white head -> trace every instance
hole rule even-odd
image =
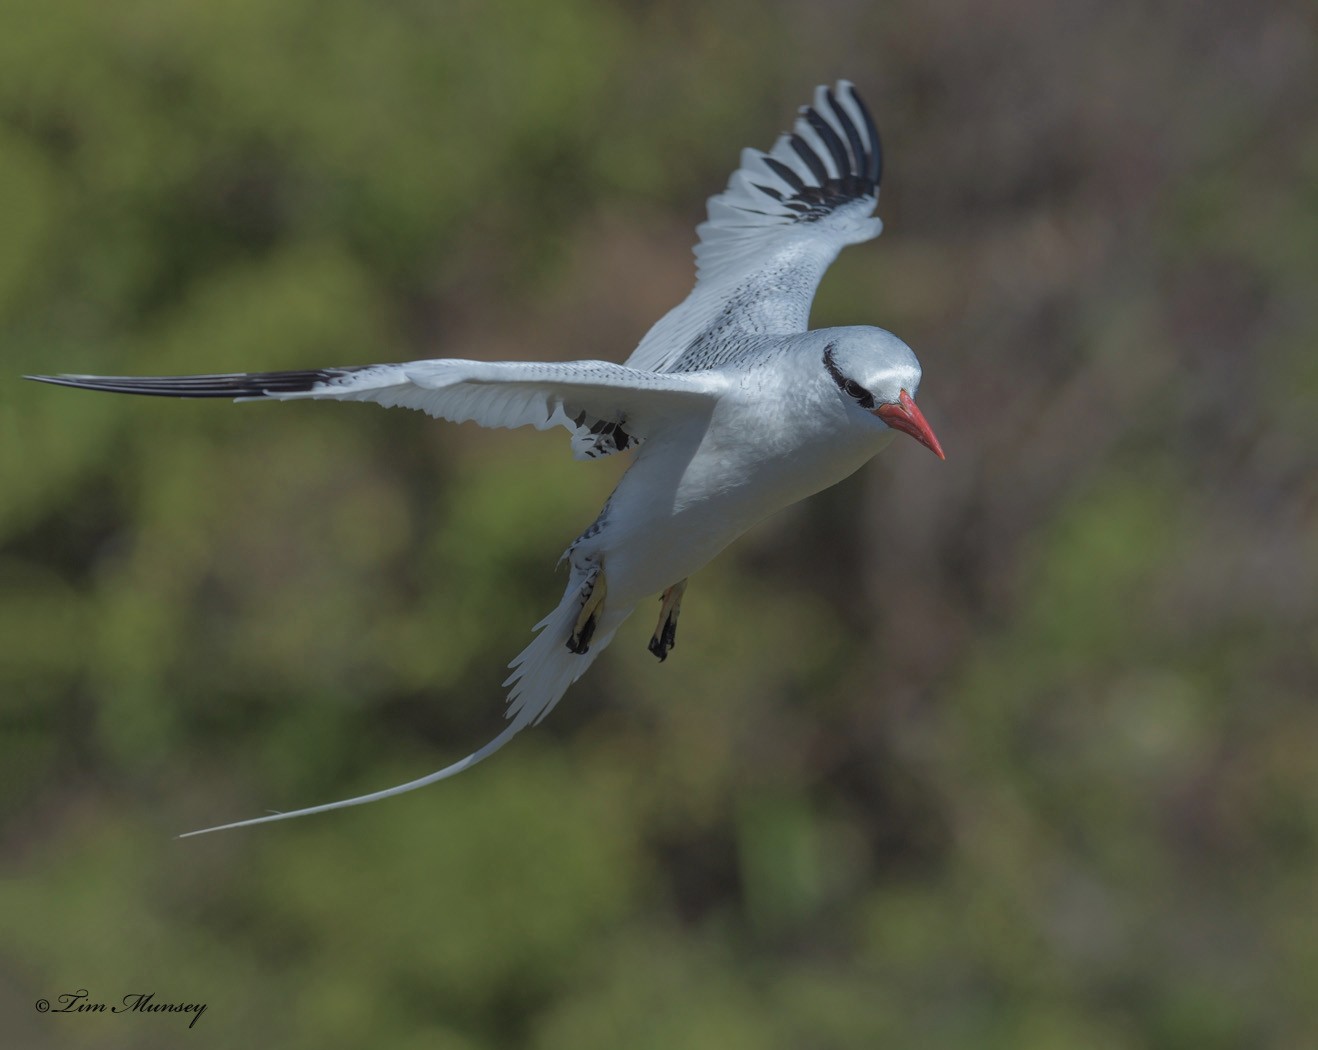
[[[823,351],[823,366],[850,411],[861,413],[867,424],[892,428],[912,436],[941,458],[945,458],[938,440],[914,401],[921,377],[921,368],[912,350],[893,334],[871,326],[832,330],[832,337]]]

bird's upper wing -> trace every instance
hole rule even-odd
[[[716,367],[736,357],[747,336],[800,333],[807,329],[811,301],[824,271],[844,246],[877,236],[883,225],[872,213],[877,202],[882,166],[881,141],[869,112],[849,81],[839,81],[835,89],[817,87],[812,105],[803,108],[792,132],[781,136],[768,153],[746,148],[726,190],[708,201],[708,219],[697,228],[697,282],[690,296],[653,326],[629,359],[628,366],[655,371],[687,371]]]
[[[287,400],[300,398],[373,401],[388,407],[403,406],[456,422],[473,421],[485,427],[562,426],[574,432],[573,448],[579,459],[626,449],[668,424],[709,412],[727,383],[717,374],[675,375],[648,372],[604,361],[558,362],[483,362],[441,358],[405,363],[298,371],[169,377],[122,377],[71,375],[27,377],[64,386],[124,393],[184,397]]]

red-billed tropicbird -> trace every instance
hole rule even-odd
[[[708,219],[697,228],[697,281],[689,297],[655,324],[627,361],[495,362],[443,359],[302,371],[168,377],[32,376],[46,383],[122,393],[245,400],[327,399],[368,401],[423,410],[431,416],[495,427],[567,428],[576,458],[591,458],[635,448],[634,459],[597,518],[564,552],[571,576],[560,604],[537,625],[538,635],[511,664],[506,727],[493,741],[455,764],[411,782],[355,798],[203,829],[209,831],[274,821],[379,800],[447,778],[485,759],[525,727],[545,717],[643,599],[662,594],[660,618],[648,648],[662,661],[672,647],[686,580],[761,518],[850,476],[901,430],[943,457],[938,440],[914,401],[922,371],[912,349],[886,330],[864,326],[808,330],[808,313],[818,282],[842,247],[878,236],[883,224],[874,213],[882,169],[881,141],[868,110],[850,83],[841,80],[833,90],[821,85],[794,125],[767,153],[747,148],[726,189],[708,201]]]

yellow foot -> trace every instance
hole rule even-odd
[[[587,653],[597,626],[599,613],[602,609],[607,589],[603,568],[597,568],[587,579],[583,586],[582,606],[571,634],[566,644],[570,651],[579,655]]]
[[[676,628],[681,606],[681,602],[688,582],[684,579],[663,592],[658,624],[648,646],[649,650],[662,662],[666,659],[669,652],[675,645]]]

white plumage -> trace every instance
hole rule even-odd
[[[660,620],[649,647],[662,661],[673,646],[678,612],[688,577],[764,516],[839,481],[863,464],[899,429],[943,456],[937,440],[914,401],[922,373],[913,352],[895,336],[871,326],[807,331],[810,305],[820,278],[843,246],[877,236],[882,225],[873,215],[882,168],[879,137],[869,113],[848,81],[831,89],[821,86],[794,126],[768,153],[745,149],[726,190],[709,200],[707,221],[698,226],[696,286],[686,300],[653,325],[624,366],[599,360],[556,363],[437,360],[303,371],[176,377],[33,376],[43,382],[112,392],[248,400],[325,399],[371,401],[489,427],[564,427],[572,433],[572,453],[581,459],[636,449],[634,460],[596,519],[568,548],[569,580],[561,603],[536,626],[537,636],[511,663],[506,727],[493,741],[459,762],[415,781],[360,797],[205,829],[210,831],[278,820],[382,799],[449,777],[485,759],[523,728],[543,718],[607,645],[638,603],[663,592]]]

